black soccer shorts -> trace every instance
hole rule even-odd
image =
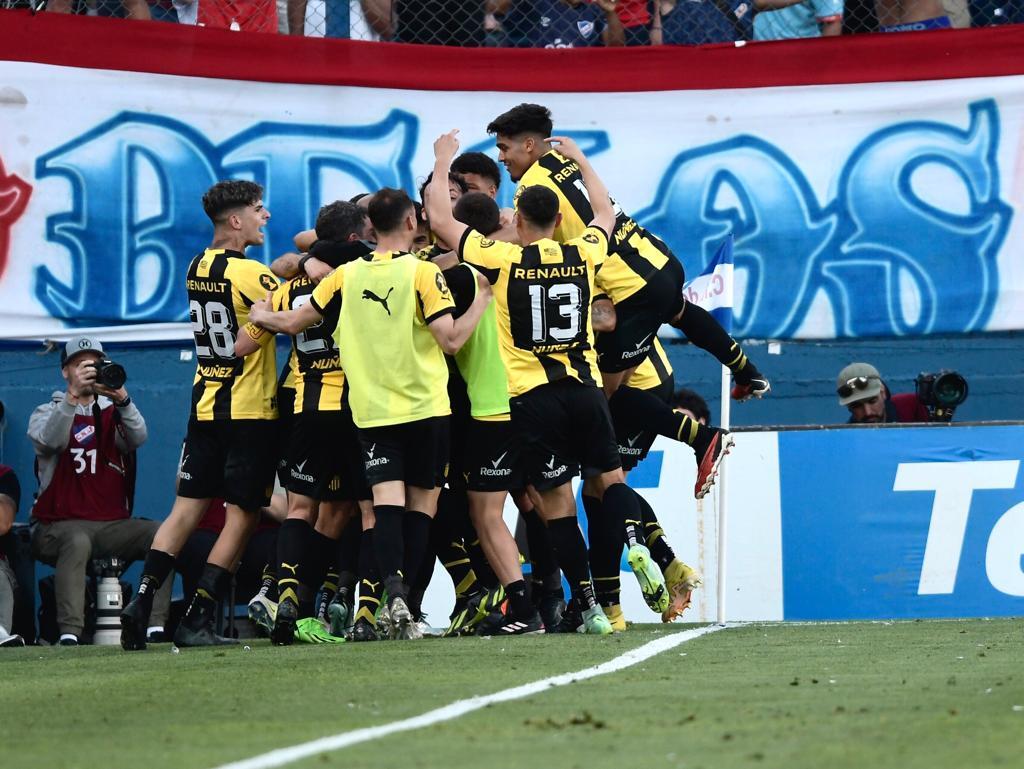
[[[429,489],[443,486],[448,468],[449,446],[449,416],[430,418],[407,423],[358,429],[366,480],[370,488],[380,483],[391,481],[402,481],[408,485]]]
[[[525,481],[521,460],[520,443],[509,420],[501,421],[488,421],[471,419],[465,431],[465,440],[461,447],[455,446],[455,450],[461,454],[461,467],[467,490],[487,492],[508,491],[524,487]]]
[[[636,367],[647,358],[653,346],[655,336],[662,324],[673,319],[686,303],[682,293],[685,274],[680,262],[672,254],[664,267],[649,278],[645,287],[616,305],[616,328],[612,331],[598,334],[595,346],[598,358],[598,367],[602,372],[617,373]]]
[[[568,482],[579,473],[581,467],[592,468],[595,475],[621,467],[606,396],[598,387],[585,385],[574,379],[567,378],[537,387],[510,400],[514,434],[521,447],[526,478],[539,491],[550,490]]]
[[[361,449],[350,412],[346,410],[304,412],[294,416],[288,451],[288,491],[321,501],[370,499],[363,472]]]
[[[623,406],[613,398],[610,404],[610,408],[620,459],[624,470],[629,471],[635,468],[648,454],[658,434],[648,429],[641,419],[628,408]],[[674,379],[671,375],[657,387],[647,391],[669,404],[674,391]]]
[[[224,420],[208,421],[190,420],[178,474],[178,496],[201,499],[219,497],[250,512],[257,511],[268,503],[273,489],[274,473],[279,451],[277,443],[278,431],[276,420]]]

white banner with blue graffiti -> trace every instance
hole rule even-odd
[[[1024,198],[1024,76],[922,82],[642,93],[572,94],[433,92],[230,81],[0,61],[0,338],[60,337],[82,328],[105,328],[107,339],[189,338],[183,276],[189,259],[208,243],[212,230],[200,207],[201,194],[219,177],[250,177],[264,184],[271,216],[265,246],[250,253],[266,262],[290,248],[293,234],[310,226],[321,203],[387,185],[414,190],[432,165],[431,141],[444,130],[460,127],[464,148],[496,153],[484,127],[495,115],[524,100],[548,104],[558,132],[576,136],[624,208],[669,243],[691,276],[698,274],[730,231],[735,235],[735,335],[762,338],[822,338],[976,332],[1024,328],[1024,233],[1018,212]],[[506,205],[512,198],[508,179],[500,192]]]

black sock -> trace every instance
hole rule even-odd
[[[507,614],[516,620],[525,622],[534,616],[535,610],[529,599],[527,591],[526,583],[522,578],[506,585],[505,590],[508,601],[509,610]]]
[[[336,557],[337,571],[337,588],[353,588],[357,580],[358,563],[362,537],[361,523],[359,516],[355,516],[345,527],[337,543]]]
[[[404,507],[392,505],[374,505],[375,521],[373,543],[379,572],[384,579],[402,575],[404,552],[403,518],[405,511]]]
[[[622,545],[618,526],[613,517],[609,516],[607,509],[598,498],[583,494],[582,499],[588,522],[588,552],[590,569],[597,600],[603,607],[619,603],[620,581],[620,565]]]
[[[433,558],[427,558],[428,547],[432,518],[421,511],[407,510],[404,515],[403,520],[404,552],[403,557],[403,572],[412,584],[418,584],[422,578],[420,573],[421,567],[428,562],[432,572],[433,564]]]
[[[708,311],[691,302],[687,302],[679,319],[671,324],[684,333],[691,342],[712,355],[731,370],[739,384],[748,384],[753,377],[760,374],[743,352],[739,344],[734,340]]]
[[[488,561],[474,530],[472,539],[465,542],[465,547],[475,579],[477,585],[485,590],[490,590],[499,586],[499,580]]]
[[[295,518],[285,520],[279,528],[277,541],[279,602],[291,601],[298,607],[302,606],[301,594],[305,592],[302,587],[305,575],[305,568],[313,557],[312,552],[314,530],[307,521]]]
[[[337,594],[339,578],[337,566],[328,569],[318,590],[315,602],[315,615],[318,619],[327,620],[327,608]]]
[[[206,563],[197,586],[196,592],[183,620],[184,624],[192,630],[196,630],[211,621],[218,601],[223,596],[227,593],[232,573],[215,564]]]
[[[641,507],[637,493],[626,484],[620,482],[608,486],[602,499],[602,504],[605,509],[608,523],[615,530],[619,532],[628,548],[644,541]]]
[[[573,595],[577,600],[582,612],[597,605],[587,561],[587,548],[575,516],[570,516],[548,521],[548,530],[553,547],[559,563],[569,582]]]
[[[258,594],[262,596],[266,596],[276,589],[277,579],[275,565],[271,562],[266,562],[263,568],[261,576],[261,585]]]
[[[645,540],[654,560],[664,572],[667,567],[675,558],[675,554],[668,542],[657,518],[649,502],[637,492],[637,497],[641,510],[645,534]]]
[[[665,402],[651,392],[623,385],[617,389],[609,403],[614,403],[614,409],[633,415],[636,420],[651,430],[676,441],[684,442],[692,446],[699,457],[703,455],[714,434],[713,430],[686,415],[674,410]]]
[[[375,625],[375,616],[380,604],[382,588],[382,584],[377,567],[375,550],[373,544],[373,530],[369,529],[362,532],[360,546],[358,572],[360,578],[358,606],[356,618],[363,618]]]
[[[137,596],[150,607],[152,606],[153,596],[173,570],[175,561],[174,557],[166,552],[150,549],[147,554],[143,567],[143,571]]]
[[[528,544],[534,579],[539,582],[558,572],[558,562],[553,547],[550,533],[534,507],[529,510],[520,513],[526,524]]]

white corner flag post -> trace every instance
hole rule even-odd
[[[684,290],[687,300],[694,303],[711,313],[727,332],[731,332],[732,323],[734,283],[733,278],[733,246],[734,238],[731,233],[717,250],[714,257],[702,273],[686,285]],[[725,624],[727,616],[726,609],[727,511],[727,474],[725,462],[719,468],[718,480],[717,591],[717,624]],[[723,364],[721,383],[721,406],[719,426],[727,430],[730,425],[730,394],[731,372]]]

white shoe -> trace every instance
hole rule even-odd
[[[401,596],[397,596],[390,602],[390,614],[393,636],[397,640],[419,640],[423,635],[405,601]]]
[[[26,645],[24,638],[17,634],[11,634],[0,624],[0,647],[22,647]]]
[[[248,615],[251,621],[267,635],[268,637],[272,631],[275,623],[277,610],[277,604],[262,594],[258,594],[251,599],[248,605]]]

